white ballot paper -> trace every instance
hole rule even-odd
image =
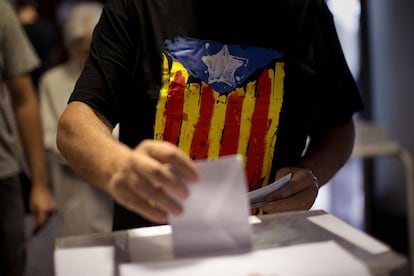
[[[115,259],[115,248],[112,246],[85,246],[87,247],[63,248],[59,248],[54,251],[54,268],[56,276],[92,275],[107,276],[112,276],[116,274]]]
[[[249,218],[250,208],[247,193],[247,182],[242,157],[238,155],[231,155],[212,160],[200,160],[196,162],[202,176],[198,183],[186,183],[189,188],[190,194],[189,198],[181,202],[185,211],[179,216],[170,215],[169,220],[172,227],[172,238],[174,256],[216,255],[250,251],[252,245]]]

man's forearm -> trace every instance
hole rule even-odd
[[[12,79],[8,82],[18,129],[21,141],[31,174],[32,182],[33,185],[46,185],[47,181],[47,177],[43,142],[42,129],[38,104],[30,77],[23,75]]]
[[[304,157],[298,165],[310,169],[318,177],[319,185],[322,185],[329,181],[346,162],[352,153],[355,135],[354,124],[352,120],[351,122],[336,128],[330,130],[316,143],[311,141],[308,149]]]
[[[112,175],[121,162],[125,160],[124,156],[128,154],[130,150],[127,146],[121,144],[112,136],[110,124],[96,114],[91,108],[84,104],[79,102],[72,102],[67,108],[59,120],[57,138],[57,145],[60,151],[73,169],[78,174],[88,182],[93,185],[104,190],[108,189],[107,185]]]
[[[37,107],[35,103],[28,103],[18,109],[16,113],[18,123],[18,126],[22,141],[24,150],[30,169],[32,176],[33,185],[41,184],[47,184],[47,175],[45,166],[45,158],[43,142],[41,129],[41,125]]]

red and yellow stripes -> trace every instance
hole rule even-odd
[[[273,158],[280,112],[282,107],[283,95],[284,64],[280,62],[276,63],[274,70],[265,69],[256,81],[252,81],[242,88],[238,88],[228,94],[222,95],[215,91],[205,83],[187,83],[189,74],[180,63],[174,62],[169,69],[166,57],[164,63],[163,87],[160,92],[154,130],[154,138],[158,140],[165,140],[176,144],[194,159],[213,159],[226,155],[238,153],[244,156],[246,172],[249,183],[249,190],[253,190],[267,184]]]

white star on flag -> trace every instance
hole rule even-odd
[[[208,68],[208,75],[209,73],[208,83],[211,84],[216,82],[218,83],[222,82],[232,87],[236,84],[235,77],[235,73],[238,68],[248,63],[247,59],[231,55],[228,49],[227,45],[224,45],[221,50],[214,55],[208,56],[203,56],[202,60]]]

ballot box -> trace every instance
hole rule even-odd
[[[410,275],[410,268],[407,257],[395,251],[388,246],[338,218],[322,210],[311,210],[309,211],[298,211],[249,217],[252,231],[252,247],[249,251],[230,254],[212,254],[208,256],[196,256],[179,257],[174,254],[171,236],[172,228],[168,225],[149,227],[95,234],[57,238],[55,242],[54,261],[56,276],[69,275],[99,275],[118,276],[141,275],[319,275]]]

